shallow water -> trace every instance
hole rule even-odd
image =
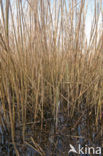
[[[103,141],[103,136],[101,132],[101,124],[97,131],[94,124],[92,121],[92,118],[88,118],[88,114],[83,115],[83,117],[80,116],[82,116],[81,112],[80,114],[75,114],[75,118],[72,119],[68,117],[66,111],[65,113],[59,110],[58,115],[58,122],[55,126],[55,122],[52,118],[48,118],[43,124],[44,126],[41,130],[39,121],[36,125],[28,125],[26,128],[25,140],[31,144],[32,145],[33,145],[30,139],[31,135],[33,137],[36,143],[38,143],[45,153],[46,156],[70,156],[77,155],[72,153],[68,154],[68,152],[70,149],[70,144],[74,146],[76,150],[77,148],[78,150],[78,145],[79,143],[82,147],[86,145],[90,146],[95,147],[99,146],[102,147]],[[0,127],[0,156],[14,156],[16,155],[11,139],[10,134],[7,130],[5,125],[2,127]],[[25,144],[23,144],[21,134],[22,128],[18,128],[16,131],[16,145],[18,150],[20,154],[20,156],[40,156],[40,153],[35,150],[31,147]],[[80,156],[84,155],[85,154],[80,154]],[[86,156],[90,156],[89,154]],[[103,154],[99,155],[102,156],[102,155]]]

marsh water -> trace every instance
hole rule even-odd
[[[101,121],[98,127],[97,129],[93,120],[93,116],[90,116],[90,114],[88,114],[88,111],[80,111],[80,113],[79,114],[75,112],[75,117],[72,118],[68,117],[67,113],[59,110],[58,114],[58,118],[56,126],[53,118],[48,115],[49,116],[43,123],[43,127],[41,127],[41,125],[39,121],[35,124],[29,123],[26,128],[25,139],[30,144],[25,144],[24,142],[23,144],[21,130],[22,132],[22,126],[20,127],[16,127],[16,136],[15,140],[17,148],[20,154],[20,156],[39,156],[41,155],[38,150],[34,149],[32,143],[30,140],[31,135],[32,136],[37,144],[41,147],[44,152],[46,156],[69,156],[67,155],[74,156],[78,154],[73,153],[69,153],[70,148],[70,144],[75,147],[75,148],[78,152],[78,147],[79,143],[84,149],[86,144],[86,146],[97,147],[102,147],[103,143],[103,138],[101,126]],[[14,156],[16,155],[11,139],[11,135],[9,131],[7,130],[5,125],[3,125],[0,129],[0,156]],[[80,155],[85,155],[89,156],[94,154],[90,153],[92,154],[82,154],[82,153]],[[102,156],[102,153],[98,155]],[[3,122],[3,117],[2,119],[2,124]],[[28,146],[31,145],[32,145],[32,146]]]

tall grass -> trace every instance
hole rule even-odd
[[[50,0],[29,0],[21,1],[19,0],[15,1],[7,0],[5,5],[2,0],[0,2],[1,11],[0,26],[0,96],[1,108],[3,113],[3,117],[6,123],[7,128],[11,133],[12,140],[18,156],[19,154],[16,148],[15,140],[16,132],[16,126],[22,126],[22,138],[25,143],[25,132],[27,124],[31,123],[34,124],[39,120],[41,124],[41,130],[43,127],[43,122],[46,118],[48,112],[50,112],[55,121],[56,127],[58,122],[58,114],[59,108],[62,104],[64,113],[66,113],[68,117],[72,119],[76,114],[83,110],[88,109],[90,114],[95,114],[93,119],[98,126],[98,120],[102,120],[102,115],[103,107],[102,109],[103,97],[103,83],[102,76],[103,78],[102,61],[103,35],[98,30],[98,18],[96,0],[94,4],[95,8],[94,12],[94,16],[91,29],[90,39],[88,42],[85,33],[85,26],[87,9],[85,0],[80,0],[80,3],[76,0],[54,0],[52,4]]]

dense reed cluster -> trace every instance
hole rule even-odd
[[[85,26],[87,11],[86,1],[84,0],[76,1],[78,0],[55,0],[51,1],[47,0],[15,0],[6,0],[5,3],[1,0],[0,3],[0,71],[0,124],[3,128],[2,117],[8,130],[11,134],[12,139],[17,155],[19,155],[15,142],[16,127],[22,127],[22,138],[25,143],[25,131],[28,124],[32,122],[33,126],[37,121],[40,121],[41,129],[43,128],[43,122],[49,117],[54,119],[56,127],[58,122],[58,112],[61,108],[68,118],[72,120],[75,115],[82,111],[88,110],[90,116],[98,128],[98,121],[102,120],[103,116],[103,68],[102,70],[103,60],[102,52],[103,46],[103,38],[102,29],[99,30],[98,25],[99,17],[99,13],[97,13],[97,2],[94,0],[94,15],[91,28],[90,39],[87,38],[85,30]]]

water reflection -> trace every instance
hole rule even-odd
[[[75,114],[75,118],[69,118],[67,114],[69,114],[67,112],[59,111],[58,114],[58,121],[57,125],[55,125],[55,121],[52,117],[45,120],[43,124],[42,131],[40,122],[35,123],[37,124],[31,125],[27,125],[26,130],[25,136],[25,140],[31,145],[33,146],[32,141],[31,143],[30,137],[32,136],[37,144],[42,148],[45,153],[46,156],[68,156],[68,150],[69,152],[70,146],[68,145],[72,144],[75,148],[76,149],[78,149],[78,145],[79,143],[82,147],[86,145],[94,147],[100,146],[101,147],[102,146],[103,138],[101,131],[101,124],[97,131],[94,124],[92,118],[88,118],[88,114],[87,111],[85,115],[79,114]],[[15,156],[16,154],[11,140],[10,133],[8,133],[4,125],[4,128],[0,126],[0,156]],[[40,153],[28,145],[27,144],[23,144],[22,139],[21,132],[22,128],[18,128],[16,131],[16,144],[18,151],[19,149],[20,156],[40,156]],[[69,155],[72,156],[76,154],[70,153]],[[84,155],[80,154],[80,156]],[[86,155],[89,156],[91,155]]]

